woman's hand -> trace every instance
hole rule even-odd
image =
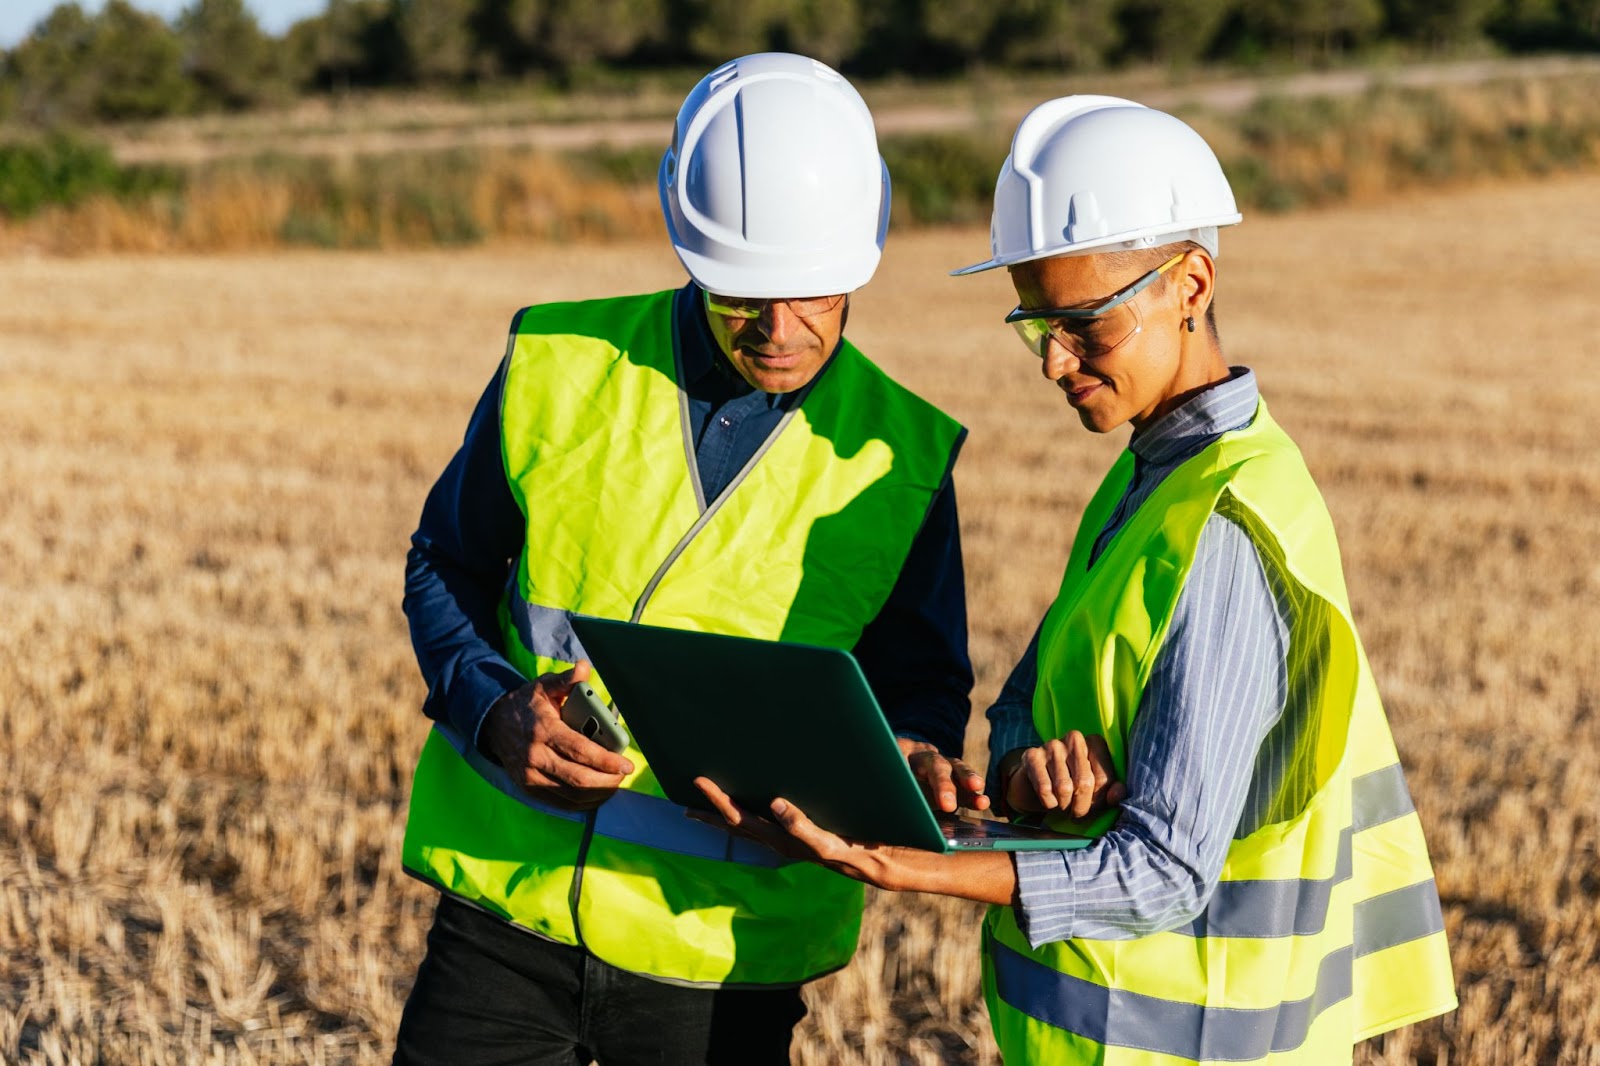
[[[1075,730],[1060,738],[1051,740],[1040,746],[1014,750],[1003,759],[998,774],[1002,783],[1004,800],[1010,810],[1016,813],[1063,812],[1078,820],[1093,816],[1123,801],[1127,793],[1125,784],[1114,779],[1112,759],[1106,741],[1099,735],[1086,736]]]
[[[780,798],[772,801],[770,817],[759,816],[739,806],[710,779],[702,777],[695,780],[695,784],[707,797],[731,829],[753,839],[790,858],[816,863],[844,876],[892,891],[901,890],[894,877],[895,853],[916,850],[883,845],[854,843],[819,827],[796,806]]]
[[[913,848],[851,842],[814,824],[798,807],[781,798],[772,801],[770,818],[759,816],[739,806],[713,782],[703,777],[695,779],[696,786],[706,795],[731,831],[750,837],[788,857],[816,863],[842,875],[888,891],[920,891],[1003,905],[1013,902],[1016,891],[1015,869],[1007,852],[989,851],[948,854]],[[691,817],[712,818],[692,811]]]

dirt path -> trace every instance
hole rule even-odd
[[[509,106],[487,110],[470,106],[432,103],[413,110],[380,104],[341,115],[337,109],[313,105],[274,122],[271,116],[254,116],[239,123],[177,122],[149,127],[136,136],[118,132],[111,137],[114,154],[123,163],[161,162],[187,164],[268,152],[307,156],[346,156],[465,147],[533,148],[557,153],[599,147],[627,148],[665,143],[670,125],[670,112],[652,117],[614,117],[591,122],[530,120]],[[1222,111],[1242,109],[1266,93],[1297,98],[1354,95],[1376,85],[1431,87],[1478,84],[1504,78],[1546,78],[1600,72],[1600,57],[1576,56],[1413,65],[1401,68],[1310,72],[1283,77],[1235,78],[1183,87],[1117,90],[1151,106],[1166,108],[1195,104]],[[1037,100],[1013,96],[985,109],[955,103],[877,107],[874,112],[880,134],[936,133],[997,124],[1009,128]]]

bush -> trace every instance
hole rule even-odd
[[[0,215],[14,220],[29,217],[48,205],[74,206],[95,196],[109,196],[124,200],[142,199],[160,192],[179,192],[183,184],[181,172],[169,167],[120,167],[103,144],[59,134],[40,140],[0,144]]]
[[[895,201],[894,219],[920,224],[986,221],[991,210],[996,177],[1009,145],[988,138],[949,134],[888,137],[881,142],[881,150],[891,174]]]

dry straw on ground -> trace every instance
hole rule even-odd
[[[661,245],[452,253],[0,260],[0,766],[0,1059],[13,1062],[383,1062],[431,912],[431,894],[402,875],[397,859],[410,767],[424,735],[419,684],[398,607],[405,537],[498,357],[512,309],[526,302],[669,286],[678,272]],[[1363,1063],[1590,1063],[1600,1061],[1600,871],[1595,857],[1600,685],[1594,605],[1600,597],[1600,481],[1592,413],[1600,402],[1600,313],[1587,282],[1599,269],[1600,182],[1588,178],[1251,223],[1225,238],[1219,315],[1230,356],[1257,368],[1274,411],[1301,443],[1340,527],[1355,606],[1434,850],[1461,989],[1461,1011],[1361,1049]],[[1120,443],[1086,435],[1003,326],[1005,278],[945,279],[940,269],[978,257],[982,233],[902,235],[852,315],[852,335],[892,370],[961,417],[974,432],[958,473],[980,701],[994,693],[1051,594],[1082,505]],[[856,963],[813,988],[797,1055],[802,1063],[994,1063],[977,984],[976,908],[952,902],[875,896]],[[986,730],[978,718],[969,745],[981,756]]]

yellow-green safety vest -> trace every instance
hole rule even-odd
[[[508,347],[500,421],[507,483],[527,520],[527,536],[499,609],[506,657],[528,677],[566,668],[583,654],[569,623],[573,612],[679,628],[849,649],[886,601],[917,533],[960,448],[961,426],[892,380],[847,342],[719,496],[707,500],[699,480],[672,326],[672,291],[649,295],[532,307],[518,314]],[[760,845],[691,819],[665,797],[637,747],[626,752],[636,768],[615,796],[585,815],[529,797],[448,725],[434,727],[416,769],[404,848],[404,866],[442,890],[546,938],[580,946],[614,966],[662,980],[700,986],[776,986],[800,983],[845,965],[855,949],[862,908],[862,886],[811,864],[790,862]]]
[[[1119,777],[1125,777],[1127,744],[1140,700],[1208,518],[1217,511],[1240,523],[1289,597],[1288,702],[1267,746],[1292,753],[1268,824],[1231,844],[1218,886],[1199,917],[1182,928],[1125,941],[1067,940],[1030,948],[1009,907],[992,907],[985,921],[984,984],[994,1032],[1006,1062],[1151,1066],[1198,1062],[1350,1063],[1355,1041],[1451,1010],[1456,1001],[1440,903],[1426,847],[1372,675],[1353,625],[1332,522],[1298,450],[1261,405],[1249,427],[1225,434],[1168,476],[1088,566],[1091,545],[1133,476],[1131,451],[1119,458],[1085,512],[1061,587],[1040,631],[1034,721],[1041,735],[1054,738],[1074,729],[1105,736]],[[1112,811],[1090,823],[1051,818],[1054,828],[1099,836],[1115,822]]]

